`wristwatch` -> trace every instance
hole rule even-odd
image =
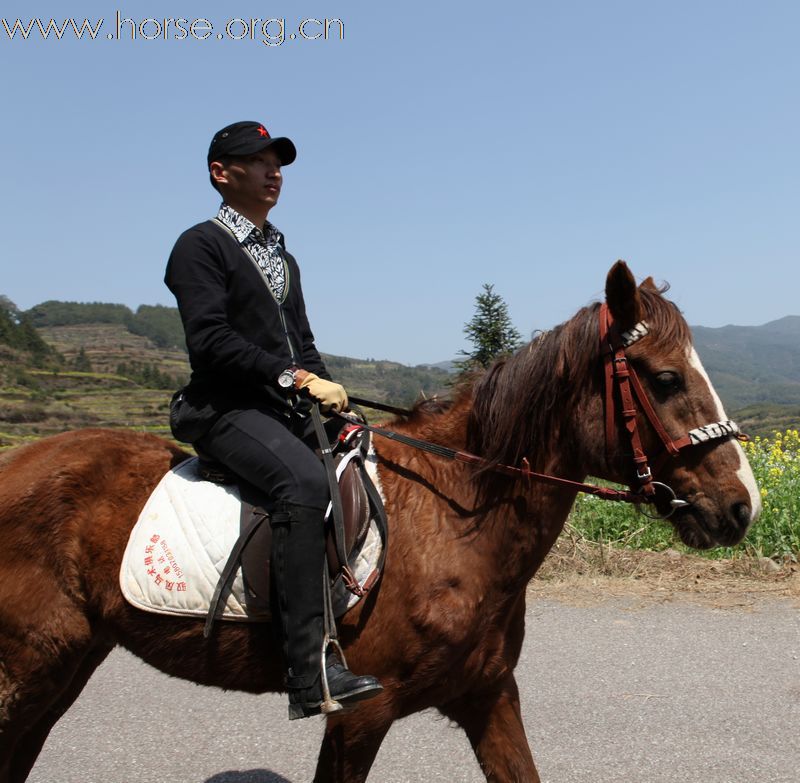
[[[296,377],[296,373],[298,369],[296,366],[291,366],[280,373],[278,377],[278,385],[282,388],[287,390],[294,388]]]

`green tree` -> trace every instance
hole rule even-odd
[[[127,328],[131,333],[147,337],[158,347],[171,349],[175,348],[185,350],[185,340],[183,327],[178,310],[174,307],[141,305],[137,310],[126,322]]]
[[[0,295],[0,342],[30,355],[35,366],[42,366],[48,360],[53,360],[57,358],[56,352],[41,338],[27,314],[20,312],[14,303],[5,296]]]
[[[83,372],[92,372],[93,368],[84,346],[82,345],[73,361],[73,366],[76,371]]]
[[[133,315],[130,309],[124,305],[97,302],[89,303],[65,302],[56,300],[48,300],[29,309],[26,313],[35,327],[70,325],[86,323],[108,323],[125,324]]]
[[[521,335],[511,322],[507,305],[499,294],[495,293],[493,284],[484,283],[482,292],[475,297],[475,312],[471,320],[464,325],[463,331],[473,346],[471,351],[462,350],[458,353],[466,358],[455,363],[461,374],[487,368],[497,358],[514,352],[521,343]]]

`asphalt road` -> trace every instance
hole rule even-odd
[[[680,601],[642,606],[631,597],[584,608],[541,599],[529,601],[526,644],[517,670],[528,737],[545,783],[798,783],[800,779],[800,604],[787,599],[763,599],[748,607],[713,609]],[[312,778],[322,719],[287,722],[283,697],[226,693],[167,678],[123,651],[115,651],[97,673],[73,708],[54,729],[30,778],[31,783],[300,783]],[[484,781],[464,735],[431,711],[396,723],[384,743],[369,780],[381,783],[428,782],[468,783]]]

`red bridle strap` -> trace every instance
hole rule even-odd
[[[623,421],[623,427],[629,438],[636,475],[639,482],[639,491],[648,496],[655,494],[652,471],[649,466],[647,455],[643,449],[637,423],[636,395],[644,408],[641,397],[643,397],[652,413],[652,407],[644,394],[635,372],[630,366],[626,356],[624,343],[607,305],[603,303],[600,308],[599,323],[601,353],[604,357],[606,442],[607,460],[611,466],[611,445],[617,441],[616,405],[613,390],[618,389],[620,401],[620,415]],[[658,421],[658,428],[664,432],[663,428]]]
[[[620,414],[631,444],[637,479],[640,483],[639,491],[648,496],[654,495],[653,476],[661,470],[668,459],[677,456],[682,449],[711,440],[742,436],[737,423],[727,420],[697,428],[681,438],[674,439],[669,435],[652,405],[635,370],[630,364],[625,353],[625,348],[647,333],[647,325],[643,322],[621,335],[607,305],[602,303],[599,313],[600,349],[604,359],[606,455],[609,466],[612,462],[612,448],[617,439],[616,405],[614,392],[615,386],[619,390]],[[647,455],[642,446],[637,424],[637,401],[645,416],[662,442],[665,449],[651,470]]]

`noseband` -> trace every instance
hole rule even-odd
[[[599,314],[600,351],[604,361],[606,454],[609,467],[613,461],[613,447],[617,440],[617,408],[631,445],[638,487],[631,487],[652,501],[659,487],[665,488],[672,496],[672,509],[688,505],[686,501],[678,500],[670,488],[654,479],[670,458],[677,457],[681,450],[716,439],[743,438],[739,426],[732,420],[719,421],[696,428],[675,440],[670,436],[654,409],[635,370],[628,361],[625,349],[649,333],[649,327],[645,321],[641,321],[627,331],[620,332],[607,305],[602,303]],[[653,462],[643,449],[637,423],[637,416],[640,409],[661,440],[664,450]]]

